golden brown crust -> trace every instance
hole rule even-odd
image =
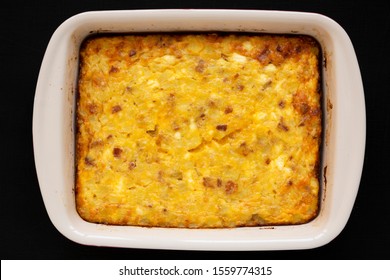
[[[169,227],[210,228],[305,223],[314,218],[318,213],[319,191],[318,167],[320,158],[321,122],[319,55],[321,50],[315,40],[307,36],[215,34],[155,34],[149,35],[104,36],[87,39],[82,46],[77,111],[76,160],[77,164],[76,185],[76,207],[81,217],[90,222],[110,224]]]

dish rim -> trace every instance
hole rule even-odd
[[[42,64],[37,83],[33,112],[33,140],[36,169],[42,196],[51,221],[62,234],[71,240],[85,245],[137,248],[203,250],[268,250],[303,249],[322,246],[334,239],[344,228],[350,215],[358,190],[363,164],[366,132],[364,94],[358,62],[351,41],[341,26],[328,17],[314,13],[285,11],[235,10],[173,10],[96,11],[81,13],[70,18],[60,25],[49,42]],[[74,176],[74,171],[66,160],[72,152],[72,143],[66,143],[69,138],[69,132],[74,133],[72,125],[61,119],[73,119],[68,113],[74,114],[75,81],[68,78],[75,76],[74,68],[78,60],[77,54],[68,49],[78,47],[82,39],[94,32],[102,33],[125,32],[184,31],[229,31],[312,35],[322,46],[326,63],[323,67],[326,101],[324,105],[328,108],[326,125],[332,133],[324,137],[329,143],[324,149],[324,164],[322,178],[326,178],[326,189],[322,198],[319,215],[311,222],[301,225],[223,229],[200,229],[150,228],[126,226],[115,226],[92,224],[81,219],[72,204],[69,192],[69,177]],[[185,20],[186,24],[174,25]]]

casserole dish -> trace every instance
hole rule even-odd
[[[365,109],[363,88],[358,63],[351,41],[343,29],[332,20],[320,14],[274,11],[212,10],[136,10],[127,11],[88,12],[74,16],[63,23],[54,33],[48,45],[39,74],[34,102],[33,129],[34,152],[37,174],[45,206],[52,222],[63,235],[76,242],[88,245],[137,248],[204,250],[273,250],[314,248],[328,243],[340,233],[348,221],[358,190],[363,163],[365,144]],[[78,214],[75,205],[75,107],[80,45],[87,36],[96,33],[179,32],[195,31],[250,32],[281,34],[300,34],[312,36],[318,41],[322,49],[323,134],[321,162],[321,191],[319,215],[309,223],[298,225],[263,227],[247,227],[224,229],[189,229],[102,225],[85,222]]]

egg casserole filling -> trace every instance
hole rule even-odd
[[[320,189],[319,172],[321,133],[320,47],[314,39],[308,36],[245,34],[168,34],[151,34],[96,36],[86,39],[81,46],[77,106],[76,161],[76,208],[81,217],[89,222],[117,225],[199,228],[302,224],[311,220],[318,214]]]

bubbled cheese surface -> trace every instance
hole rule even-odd
[[[77,108],[77,149],[76,206],[81,217],[90,222],[111,224],[168,227],[210,228],[304,223],[314,218],[318,212],[319,194],[318,172],[321,130],[319,47],[312,38],[303,36],[216,34],[156,34],[152,35],[103,36],[88,38],[82,45]]]

